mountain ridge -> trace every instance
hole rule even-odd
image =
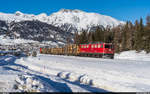
[[[7,13],[1,13],[0,11],[0,20],[1,20],[5,21],[9,23],[13,21],[17,22],[29,20],[31,21],[34,20],[38,20],[42,22],[47,22],[45,23],[51,24],[57,27],[59,27],[63,26],[67,24],[68,25],[67,28],[71,27],[70,26],[75,28],[79,31],[81,31],[83,29],[88,29],[94,26],[98,26],[101,25],[105,27],[109,26],[114,27],[121,24],[123,24],[126,22],[120,21],[112,17],[104,15],[97,13],[91,12],[87,12],[80,10],[76,9],[74,10],[66,9],[62,9],[57,12],[51,13],[53,14],[48,15],[45,13],[41,13],[37,15],[31,14],[25,14],[19,11],[17,11],[13,14]]]

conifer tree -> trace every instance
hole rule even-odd
[[[87,32],[85,30],[83,31],[82,32],[79,39],[79,43],[81,44],[88,43],[88,41]]]
[[[121,34],[121,28],[123,27],[120,26],[118,26],[116,27],[111,30],[114,34],[113,33],[114,37],[113,42],[114,44],[115,52],[118,53],[122,50],[120,49],[121,47],[121,37],[122,39]]]
[[[138,20],[135,21],[135,25],[134,28],[135,26],[134,30],[135,28],[134,37],[134,41],[135,45],[134,43],[134,49],[138,51],[139,51],[139,44],[138,46],[139,40],[139,24]]]
[[[79,38],[80,37],[78,33],[79,32],[75,32],[74,37],[74,44],[79,44],[80,43]]]
[[[138,44],[140,44],[139,47],[140,51],[143,50],[144,50],[144,46],[145,42],[144,44],[145,39],[144,34],[144,29],[143,20],[144,19],[140,18],[140,21],[138,35],[139,33],[138,38],[139,36],[138,41],[139,39]]]
[[[127,43],[128,41],[127,45],[128,43],[127,47],[131,50],[133,50],[134,46],[134,27],[132,23],[130,21],[129,23],[129,31],[127,37],[128,35],[128,39]]]
[[[145,46],[145,50],[148,54],[150,51],[150,17],[149,14],[146,18],[146,23],[144,37],[145,35],[145,43],[144,41],[145,45],[144,48]]]
[[[88,32],[88,40],[89,44],[91,42],[93,42],[92,33],[93,32]]]
[[[122,49],[121,47],[122,51],[126,51],[127,49],[126,45],[127,47],[127,38],[128,26],[128,22],[125,23],[127,24],[123,27],[122,32],[122,43],[121,41]]]
[[[104,42],[104,35],[105,37],[103,29],[104,28],[98,27],[95,32],[94,35],[96,43],[97,42]]]
[[[132,23],[129,21],[126,23],[124,30],[125,34],[124,36],[127,38],[123,41],[126,43],[125,47],[126,45],[125,50],[129,50],[133,49],[133,32],[134,32]]]

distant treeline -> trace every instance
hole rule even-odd
[[[95,42],[102,42],[113,43],[115,48],[115,52],[119,52],[131,50],[135,50],[139,52],[143,50],[145,50],[148,54],[150,51],[150,16],[147,16],[146,19],[146,23],[144,26],[143,21],[142,17],[139,22],[137,19],[134,24],[129,21],[127,21],[125,25],[120,25],[116,27],[112,28],[109,27],[109,26],[105,28],[103,26],[99,26],[93,31],[87,30],[83,30],[82,33],[78,34],[78,32],[75,33],[74,42],[78,44],[81,44]]]

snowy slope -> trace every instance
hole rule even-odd
[[[115,59],[123,59],[126,60],[124,59],[129,60],[137,60],[146,61],[150,61],[150,53],[146,53],[145,51],[138,52],[134,50],[130,50],[132,51],[126,51],[122,52],[119,54],[115,54]]]
[[[29,14],[25,14],[18,11],[14,14],[12,14],[0,13],[0,20],[3,20],[9,22],[15,21],[17,22],[25,20],[37,20],[48,23],[49,24],[51,24],[57,26],[61,26],[65,24],[70,25],[77,28],[79,30],[84,29],[88,29],[90,27],[99,25],[103,25],[105,27],[108,25],[112,26],[116,26],[120,24],[121,24],[125,23],[123,21],[119,21],[114,18],[113,18],[109,16],[103,15],[96,13],[90,13],[79,10],[73,10],[63,9],[59,11],[50,15],[49,16],[44,13],[38,14],[40,15]]]

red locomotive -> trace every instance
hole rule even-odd
[[[81,45],[74,44],[70,44],[63,47],[47,48],[40,48],[40,53],[48,54],[61,55],[70,55],[81,56],[96,57],[109,58],[113,59],[114,57],[114,48],[112,43],[90,43],[88,44],[79,44]]]
[[[81,56],[98,57],[101,57],[106,58],[104,57],[109,57],[113,59],[114,57],[114,48],[112,44],[113,43],[93,43],[91,44],[81,44],[79,45],[80,53]]]

